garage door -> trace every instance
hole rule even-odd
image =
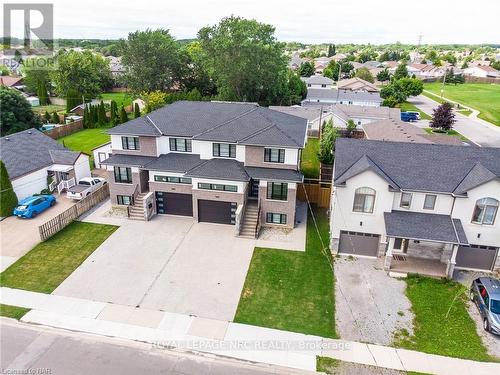
[[[497,256],[498,248],[494,247],[481,246],[475,245],[469,246],[461,246],[458,248],[456,260],[456,267],[464,268],[468,268],[482,270],[492,270]]]
[[[198,222],[207,222],[225,224],[235,224],[235,212],[237,207],[237,203],[227,202],[214,201],[210,200],[198,200]]]
[[[193,209],[192,194],[185,194],[162,192],[156,192],[156,196],[157,214],[168,214],[186,216],[193,216]]]
[[[339,248],[339,253],[346,254],[367,256],[371,256],[376,257],[378,252],[379,242],[379,235],[372,234],[366,233],[341,231],[340,237]]]

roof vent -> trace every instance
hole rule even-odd
[[[9,141],[11,139],[8,137],[3,138],[7,141]]]
[[[32,134],[32,131],[29,131],[26,133],[31,134]]]

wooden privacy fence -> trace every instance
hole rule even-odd
[[[76,121],[60,126],[58,126],[52,129],[45,132],[43,133],[54,139],[56,139],[72,134],[81,130],[83,130],[83,121],[81,120],[76,120]]]
[[[60,231],[80,216],[102,201],[109,197],[109,186],[106,184],[90,195],[77,202],[77,203],[50,220],[38,227],[41,240],[44,241]]]
[[[297,193],[297,199],[303,201],[307,201],[309,198],[310,203],[314,203],[321,207],[327,208],[330,206],[331,190],[330,184],[308,183],[302,183],[298,184]]]

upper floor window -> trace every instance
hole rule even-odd
[[[139,150],[139,138],[137,137],[122,136],[121,138],[122,142],[122,149],[125,150]]]
[[[237,192],[238,189],[236,185],[213,184],[210,183],[198,183],[198,189],[211,190],[225,191],[232,192]]]
[[[264,148],[264,161],[267,162],[280,163],[284,163],[285,159],[285,149]]]
[[[375,194],[376,194],[374,189],[367,187],[360,187],[355,190],[355,194],[354,198],[353,209],[354,212],[373,213],[374,208]]]
[[[425,197],[423,208],[424,209],[430,210],[434,210],[437,196],[435,195],[430,194],[426,194]]]
[[[287,200],[288,183],[281,183],[269,182],[267,185],[267,199],[278,200]]]
[[[472,221],[473,223],[482,224],[493,225],[495,220],[499,205],[499,201],[493,198],[483,198],[478,200],[477,200],[473,214]]]
[[[187,184],[191,184],[193,179],[189,178],[181,177],[167,176],[159,175],[154,175],[154,181],[159,182],[178,183]]]
[[[403,208],[410,208],[411,204],[412,197],[412,193],[403,193],[401,194],[400,207]]]
[[[180,138],[169,138],[170,147],[170,151],[185,152],[191,152],[192,150],[192,144],[190,139]]]
[[[131,168],[127,167],[116,167],[115,165],[114,170],[115,182],[122,183],[132,183],[132,177]]]
[[[221,157],[236,158],[236,145],[234,144],[222,143],[213,143],[213,156],[216,157]]]

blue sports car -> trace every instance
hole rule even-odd
[[[51,195],[40,195],[36,196],[31,196],[24,199],[19,202],[18,206],[14,209],[13,214],[21,218],[34,218],[40,213],[52,206],[56,203],[56,199]]]

